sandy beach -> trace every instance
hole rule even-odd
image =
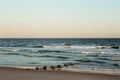
[[[60,71],[47,71],[33,70],[29,70],[16,68],[4,67],[0,67],[0,80],[120,80],[120,75],[116,75],[104,74],[92,73],[80,72],[76,72]]]

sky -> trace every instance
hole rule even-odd
[[[120,0],[0,0],[0,38],[120,38]]]

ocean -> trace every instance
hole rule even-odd
[[[120,73],[120,38],[27,38],[12,38],[14,39],[6,38],[1,38],[0,41],[0,65],[9,66],[26,66],[30,67],[43,66],[60,65],[64,66],[65,64],[69,64],[68,69],[70,70],[74,70],[78,71],[81,70],[85,70],[89,71],[91,70],[98,71],[102,71],[102,72],[106,71],[110,71]]]

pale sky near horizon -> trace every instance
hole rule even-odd
[[[120,0],[0,0],[0,38],[120,38]]]

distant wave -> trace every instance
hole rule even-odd
[[[67,53],[67,51],[54,50],[39,50],[36,52],[40,53],[38,52],[43,53],[53,52],[60,53]]]
[[[19,52],[21,50],[19,49],[12,49],[4,48],[0,48],[0,51],[7,52]]]
[[[101,57],[102,58],[97,58],[103,60],[115,61],[120,61],[120,59],[118,58],[107,58],[103,57],[105,58]]]
[[[47,53],[67,53],[80,54],[120,54],[120,53],[117,53],[113,52],[115,53],[111,52],[99,51],[88,51],[82,50],[84,51],[80,50],[81,51],[77,50],[68,50],[70,49],[66,50],[58,50],[44,49],[39,49],[41,50],[37,49],[24,49],[26,50],[22,49],[24,50],[20,49],[22,50],[18,49],[13,49],[11,50],[7,49],[9,50],[5,49],[3,50],[2,51],[1,49],[0,54],[3,53],[9,53],[7,54],[11,53],[15,54],[13,53],[24,53],[22,52],[29,53],[44,53],[42,54]]]
[[[64,56],[60,55],[62,56],[58,56],[46,55],[40,55],[42,56],[38,55],[25,55],[23,56],[29,57],[33,57],[40,58],[44,57],[49,58],[56,58],[65,59],[69,59],[69,57]]]
[[[83,48],[87,49],[96,48],[96,46],[44,46],[44,48],[57,48],[57,49],[61,48],[65,48],[78,49],[83,49]]]
[[[18,47],[31,48],[53,48],[60,49],[64,48],[77,49],[120,49],[120,46],[82,46],[72,45],[68,46],[58,45],[53,46],[55,45],[51,46],[53,45],[25,45],[21,44],[23,45],[18,45],[14,46],[10,45],[12,46],[8,45],[3,45],[5,46],[1,45],[0,46],[1,47]]]
[[[0,54],[1,55],[21,55],[18,53],[13,53],[9,52],[5,53],[7,52],[3,52],[1,53]]]
[[[32,50],[32,52],[37,53],[50,53],[48,52],[52,53],[50,52],[55,53],[67,53],[80,54],[120,54],[120,53],[107,52],[103,51],[85,51],[71,50],[52,50],[48,49],[50,50]]]
[[[62,48],[60,49],[64,48],[77,49],[120,49],[119,46],[72,46],[74,45],[70,46],[50,46],[44,45],[42,46],[33,46],[33,48],[54,48],[58,49]]]

